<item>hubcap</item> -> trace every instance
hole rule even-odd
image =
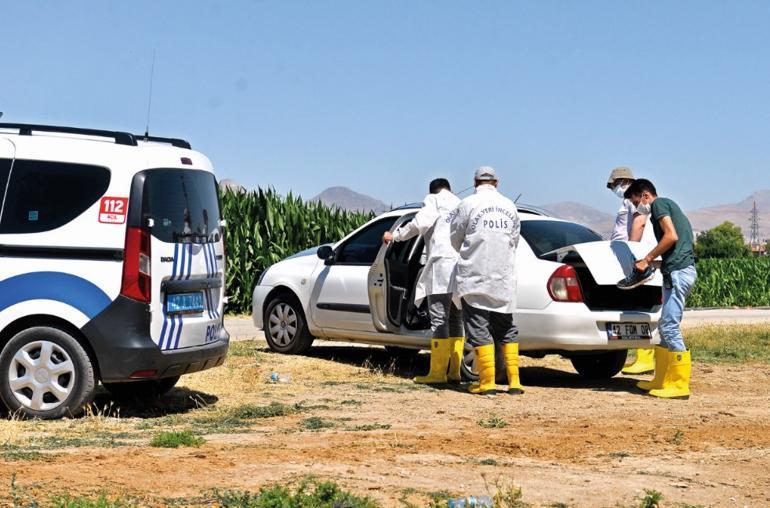
[[[295,310],[288,304],[284,303],[280,303],[273,308],[269,317],[269,332],[271,337],[274,342],[282,346],[287,346],[294,340],[297,330],[297,316]]]
[[[475,351],[472,347],[466,346],[464,351],[463,362],[470,372],[474,374],[478,374],[477,363]]]
[[[11,361],[8,373],[9,386],[13,395],[24,407],[34,410],[43,411],[55,409],[66,400],[74,388],[76,379],[75,367],[70,357],[64,349],[53,342],[42,340],[26,344],[15,353]]]

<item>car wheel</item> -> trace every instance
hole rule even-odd
[[[51,419],[80,414],[84,408],[92,399],[96,383],[96,377],[91,360],[82,345],[68,333],[60,329],[51,327],[34,327],[19,332],[7,343],[0,354],[0,397],[10,411],[20,413],[30,418]]]
[[[570,359],[576,371],[582,376],[589,379],[609,379],[619,373],[625,364],[627,355],[627,350],[618,350],[574,356]]]
[[[154,380],[148,380],[119,383],[103,383],[103,385],[115,398],[128,400],[135,399],[137,400],[157,398],[171,391],[181,377],[178,376]]]
[[[277,352],[289,354],[300,354],[308,350],[311,346],[314,338],[308,331],[305,317],[301,305],[293,295],[280,294],[271,300],[266,309],[264,318],[265,328],[265,336],[270,349]]]

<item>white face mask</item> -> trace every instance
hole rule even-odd
[[[641,203],[636,207],[636,211],[640,214],[645,215],[649,215],[651,212],[651,204],[645,204]]]
[[[624,199],[624,194],[626,191],[630,186],[630,184],[623,185],[617,184],[613,189],[613,191],[619,198]]]

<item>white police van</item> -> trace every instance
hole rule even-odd
[[[159,394],[170,390],[182,375],[223,364],[230,340],[223,324],[225,257],[217,186],[210,160],[183,140],[79,128],[0,123],[0,355],[0,397],[9,409],[31,417],[55,418],[78,413],[90,402],[99,381],[114,394],[137,396]]]

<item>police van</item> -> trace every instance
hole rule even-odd
[[[223,364],[230,338],[223,326],[225,256],[217,185],[210,160],[183,140],[109,131],[54,126],[0,123],[0,397],[9,410],[29,417],[56,418],[79,413],[89,403],[99,382],[116,395],[138,397],[166,393],[183,375]]]

